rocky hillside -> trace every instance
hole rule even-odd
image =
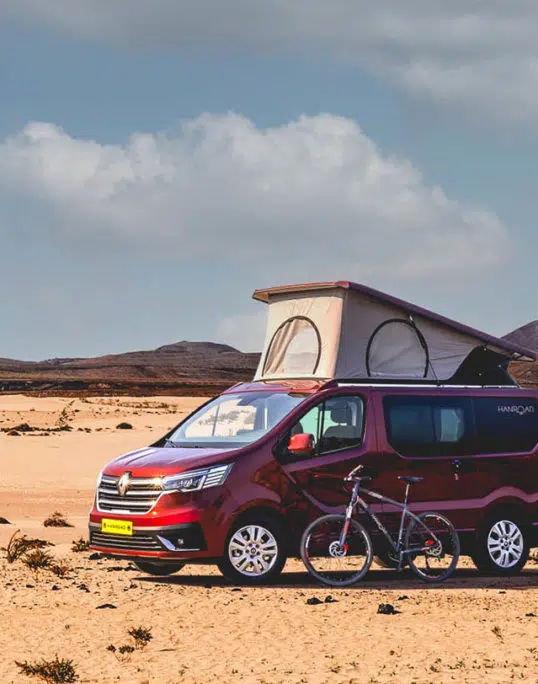
[[[523,346],[529,349],[538,351],[538,320],[536,320],[506,335],[504,339]],[[538,361],[532,364],[528,363],[513,363],[510,370],[513,375],[522,386],[538,387]]]
[[[26,362],[0,358],[0,392],[25,392],[55,394],[171,394],[210,395],[217,393],[237,382],[249,380],[253,377],[259,358],[259,354],[245,354],[229,346],[206,342],[183,342],[163,346],[151,351],[141,351],[90,358],[60,358],[37,362]]]

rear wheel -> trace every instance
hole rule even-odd
[[[459,559],[460,547],[458,535],[453,525],[446,517],[434,512],[428,512],[420,515],[418,520],[412,519],[407,531],[405,544],[406,554],[410,567],[417,576],[427,582],[440,582],[445,580],[452,574],[456,567]]]
[[[527,527],[517,514],[508,511],[498,513],[491,517],[478,535],[476,547],[472,554],[472,559],[478,569],[486,573],[498,575],[511,575],[519,573],[528,560],[529,552],[529,535]]]
[[[371,540],[363,526],[354,519],[350,520],[349,528],[343,546],[340,542],[346,520],[344,515],[327,515],[313,522],[304,532],[301,543],[301,557],[309,573],[321,583],[331,586],[348,586],[361,580],[369,570],[373,559],[373,552]]]
[[[281,572],[286,561],[286,555],[284,547],[284,535],[280,524],[270,517],[260,515],[241,521],[232,528],[226,543],[225,555],[218,564],[219,569],[226,579],[233,583],[255,585],[268,583],[276,578]]]
[[[175,563],[158,563],[142,561],[134,561],[134,564],[142,571],[154,576],[168,576],[180,571],[184,567],[185,563],[181,562]]]

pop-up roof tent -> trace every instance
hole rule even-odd
[[[449,384],[490,385],[514,384],[506,369],[511,360],[536,360],[534,352],[478,331],[391,296],[361,285],[345,281],[286,286],[254,291],[253,297],[270,305],[265,345],[255,380],[272,380],[290,378],[303,378],[376,381],[419,381]]]

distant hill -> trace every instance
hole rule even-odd
[[[107,355],[93,358],[59,358],[36,362],[29,362],[0,358],[0,392],[25,392],[55,394],[176,394],[209,395],[215,394],[235,383],[252,379],[259,361],[259,354],[241,352],[227,345],[205,342],[182,341],[152,350]]]
[[[508,334],[503,338],[509,341],[523,346],[529,349],[538,351],[538,320],[536,320]],[[513,363],[510,368],[510,371],[522,387],[538,387],[538,362],[533,363]]]

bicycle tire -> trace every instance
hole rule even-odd
[[[356,550],[356,555],[348,554],[349,548],[340,554],[336,546],[346,519],[345,515],[327,515],[319,518],[311,523],[304,532],[301,541],[300,551],[303,562],[310,575],[318,581],[328,586],[337,587],[349,586],[361,580],[367,573],[372,563],[373,557],[373,549],[370,537],[365,528],[356,519],[351,519],[349,531],[355,536],[350,542],[352,552]],[[346,559],[351,560],[357,558],[357,567],[348,574],[344,576],[341,571],[330,569],[337,565],[333,561]],[[324,526],[330,532],[326,538],[322,538]],[[319,566],[327,566],[326,570]]]
[[[459,537],[455,528],[449,519],[439,513],[433,511],[423,513],[418,516],[418,521],[413,518],[407,529],[405,540],[405,550],[410,551],[413,536],[424,539],[423,545],[428,543],[427,533],[433,531],[440,541],[441,547],[434,544],[429,550],[406,554],[410,567],[419,578],[428,583],[436,583],[444,581],[450,577],[456,568],[459,559],[460,551]],[[440,563],[446,556],[447,562],[450,555],[450,561],[445,569],[441,569]],[[434,524],[443,529],[431,530]],[[421,567],[420,558],[426,567]],[[434,566],[437,559],[439,566]],[[425,520],[430,520],[429,525]]]

